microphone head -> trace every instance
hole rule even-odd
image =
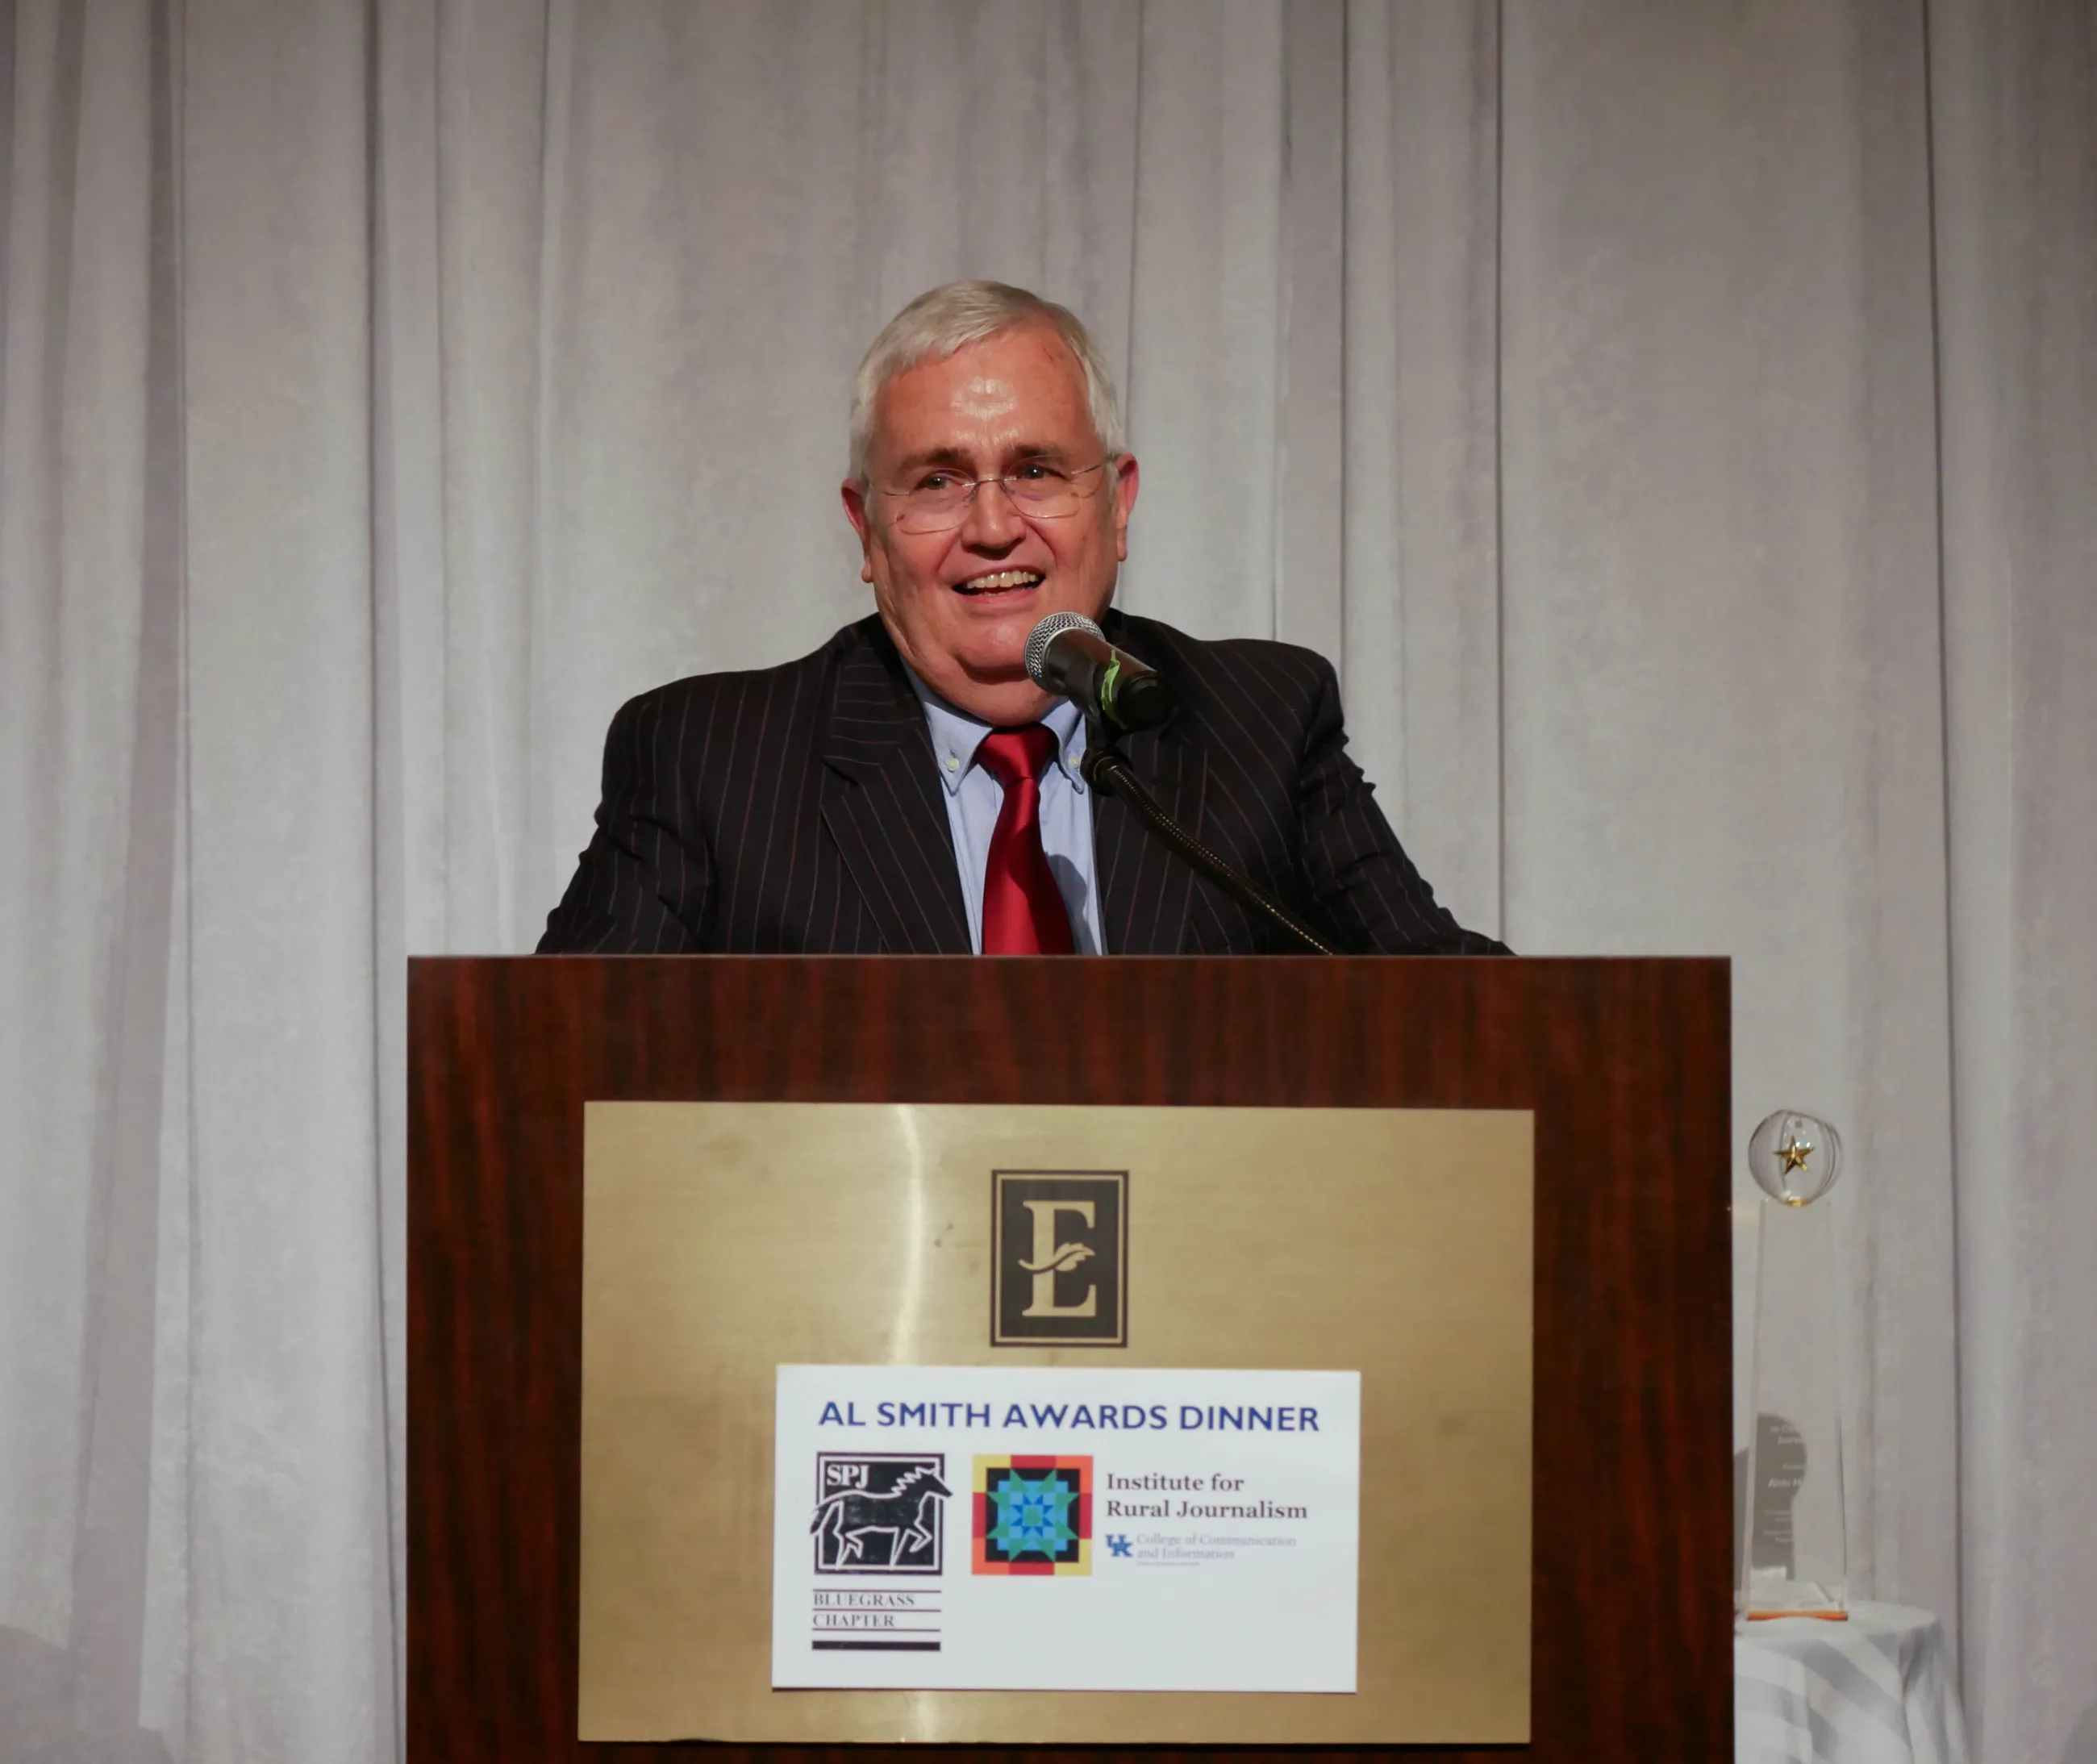
[[[1045,690],[1056,691],[1061,688],[1047,673],[1047,653],[1053,639],[1067,630],[1080,630],[1104,641],[1104,633],[1096,622],[1073,611],[1066,611],[1048,614],[1031,629],[1024,648],[1024,665],[1030,677]]]

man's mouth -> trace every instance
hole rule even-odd
[[[955,591],[969,595],[987,595],[1028,589],[1036,586],[1044,580],[1041,572],[1027,569],[1007,569],[985,574],[954,584]]]

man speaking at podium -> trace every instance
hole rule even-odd
[[[1251,953],[1298,948],[1285,931],[1187,866],[1119,797],[1089,787],[1080,768],[1091,729],[1079,703],[1029,674],[1027,638],[1050,614],[1082,615],[1133,679],[1151,675],[1171,720],[1121,739],[1127,761],[1167,814],[1335,949],[1365,953],[1492,954],[1504,947],[1456,923],[1407,859],[1346,748],[1334,670],[1312,652],[1270,641],[1206,641],[1110,608],[1139,484],[1110,377],[1082,325],[1066,309],[1015,287],[954,282],[919,295],[887,326],[860,366],[851,411],[850,474],[841,489],[878,610],[801,659],[766,670],[695,676],[648,691],[619,710],[608,734],[596,832],[539,946],[541,952]]]

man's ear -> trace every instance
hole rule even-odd
[[[846,514],[859,539],[862,548],[862,580],[870,583],[873,580],[871,562],[872,542],[870,524],[870,513],[867,506],[865,488],[856,479],[848,478],[841,484],[841,497]]]
[[[1128,523],[1137,496],[1140,476],[1138,465],[1134,455],[1124,453],[1114,462],[1114,523],[1117,561],[1126,562],[1127,555],[1127,532]]]

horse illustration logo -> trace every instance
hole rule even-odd
[[[939,1574],[943,1565],[943,1504],[952,1494],[943,1479],[943,1454],[884,1455],[825,1453],[818,1455],[818,1499],[809,1529],[815,1541],[815,1571],[831,1574]]]

